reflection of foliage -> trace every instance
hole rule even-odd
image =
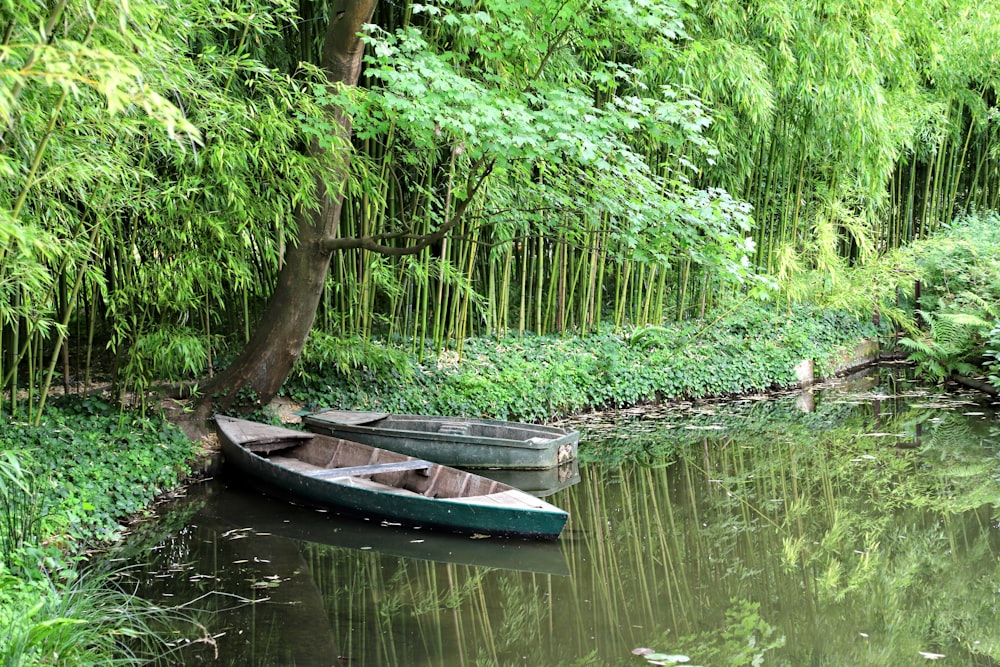
[[[824,662],[888,665],[906,663],[921,651],[955,654],[959,649],[997,658],[997,647],[989,642],[998,598],[994,582],[1000,575],[988,525],[1000,494],[996,432],[986,431],[989,410],[961,395],[934,393],[883,380],[878,386],[868,385],[864,392],[817,391],[811,413],[795,408],[795,397],[730,404],[695,404],[644,415],[633,412],[628,422],[586,425],[589,457],[616,466],[617,475],[586,474],[605,496],[614,487],[622,492],[602,500],[594,516],[615,517],[601,535],[618,582],[630,590],[651,591],[670,600],[670,609],[699,628],[715,625],[722,595],[761,603],[761,614],[790,634],[787,646],[767,658],[768,664],[793,665]],[[655,556],[630,562],[621,554],[634,550],[652,551]],[[701,655],[674,640],[660,644]],[[637,545],[636,531],[649,531],[650,536]],[[673,632],[683,633],[685,624],[674,621]],[[640,517],[657,517],[652,526]],[[614,438],[600,438],[605,428]]]
[[[785,637],[777,634],[777,630],[761,617],[759,611],[760,605],[746,600],[734,600],[725,615],[725,625],[721,629],[699,633],[698,635],[681,639],[678,643],[685,648],[689,647],[696,660],[719,667],[757,667],[764,664],[765,656],[785,644]]]
[[[713,441],[733,437],[743,438],[763,436],[776,430],[784,432],[791,439],[795,433],[807,442],[831,423],[840,423],[852,428],[860,428],[857,423],[870,417],[870,411],[860,410],[855,402],[838,400],[836,391],[831,391],[828,398],[817,400],[813,410],[806,411],[796,408],[795,401],[802,393],[797,391],[783,395],[733,401],[706,401],[642,408],[609,414],[595,413],[582,415],[571,422],[584,433],[581,456],[585,461],[607,465],[618,465],[625,461],[640,463],[676,457],[679,453],[708,439]],[[613,433],[613,437],[605,438],[604,433]]]

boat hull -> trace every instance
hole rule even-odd
[[[577,459],[579,436],[578,431],[554,427],[483,419],[436,417],[330,410],[306,413],[303,422],[309,430],[435,461],[444,465],[473,470],[542,470],[564,465]]]
[[[470,539],[465,535],[443,531],[417,530],[403,526],[389,526],[326,510],[318,511],[295,502],[276,505],[271,496],[260,494],[254,486],[230,479],[228,485],[202,485],[190,491],[188,500],[202,505],[191,521],[222,534],[238,531],[245,533],[272,535],[284,539],[327,545],[341,549],[372,551],[388,556],[410,559],[569,577],[570,571],[559,540],[535,540],[502,538]],[[206,502],[207,494],[222,495]]]
[[[315,506],[337,509],[355,515],[376,517],[402,524],[456,532],[552,539],[557,538],[569,517],[566,512],[520,490],[475,475],[432,464],[437,468],[473,477],[464,484],[473,488],[496,488],[495,492],[475,494],[470,497],[429,497],[401,488],[392,488],[384,484],[373,484],[370,479],[361,477],[314,477],[276,464],[270,458],[251,451],[229,432],[234,422],[253,423],[217,416],[222,448],[227,465],[253,482],[264,491]],[[408,457],[390,452],[373,453],[374,448],[354,442],[342,441],[354,447],[372,451],[370,459],[407,461]],[[280,445],[280,432],[286,432],[301,443],[303,432],[272,427]],[[315,438],[337,439],[316,434]]]

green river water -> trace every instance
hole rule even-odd
[[[572,515],[558,542],[542,543],[460,537],[348,519],[282,503],[219,480],[194,485],[184,497],[161,507],[160,517],[132,535],[119,558],[132,565],[123,583],[158,605],[175,608],[168,665],[478,667],[482,666],[811,665],[1000,665],[1000,433],[992,404],[979,395],[917,388],[886,367],[860,378],[785,396],[590,415],[573,422],[583,433],[578,483],[546,497]]]

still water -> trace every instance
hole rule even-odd
[[[1000,437],[992,404],[979,396],[915,388],[885,369],[837,386],[768,400],[692,404],[669,410],[593,415],[574,424],[584,432],[578,483],[546,497],[572,514],[566,532],[554,543],[465,538],[344,518],[276,502],[221,480],[198,484],[131,538],[122,557],[138,564],[128,575],[139,595],[176,610],[175,648],[165,662],[182,665],[371,666],[617,665],[680,664],[709,666],[776,665],[995,665],[1000,659]]]

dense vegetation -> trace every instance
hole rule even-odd
[[[190,447],[171,428],[86,401],[83,407],[50,406],[55,386],[85,395],[109,382],[109,399],[145,407],[160,382],[199,382],[230,362],[249,338],[275,286],[286,248],[298,240],[297,213],[318,206],[317,185],[350,161],[339,237],[365,240],[334,256],[311,341],[285,389],[295,401],[544,420],[580,410],[676,397],[741,393],[788,383],[792,364],[805,357],[827,364],[856,338],[891,331],[932,379],[979,371],[1000,376],[997,257],[1000,190],[997,96],[1000,17],[988,2],[928,0],[799,3],[794,0],[614,2],[499,0],[380,4],[373,19],[361,86],[330,86],[318,66],[323,24],[336,20],[338,7],[326,2],[60,0],[53,3],[0,2],[0,415],[12,419],[0,436],[0,546],[0,654],[13,664],[43,662],[65,649],[45,642],[49,632],[97,628],[95,642],[71,635],[67,645],[105,647],[69,660],[102,664],[122,626],[75,621],[75,542],[112,536],[116,522],[173,484]],[[352,146],[333,130],[331,109],[353,119]],[[414,237],[436,239],[415,255],[403,252]]]
[[[152,610],[113,585],[108,573],[96,572],[85,551],[99,540],[113,540],[122,533],[121,520],[145,511],[156,496],[177,486],[193,453],[193,446],[180,431],[158,419],[138,418],[92,398],[49,407],[42,426],[8,422],[0,433],[0,665],[91,665],[142,664],[148,657],[153,637],[145,627]]]
[[[845,270],[935,231],[958,214],[996,208],[998,194],[996,98],[998,74],[992,52],[1000,25],[988,2],[799,2],[790,0],[630,3],[447,0],[433,5],[384,3],[374,16],[362,86],[349,89],[327,86],[316,69],[322,25],[334,18],[327,3],[102,2],[8,3],[0,11],[0,142],[0,377],[6,413],[26,410],[36,421],[59,370],[70,389],[110,376],[121,392],[141,391],[160,380],[189,380],[209,375],[244,344],[272,290],[286,245],[296,242],[295,209],[315,205],[314,176],[337,166],[302,147],[316,138],[335,156],[349,149],[335,140],[326,108],[352,114],[355,136],[340,236],[369,239],[369,247],[335,254],[316,327],[337,336],[403,337],[412,349],[440,351],[471,336],[561,332],[585,334],[696,317],[774,286],[776,307],[805,296],[859,311],[875,309],[875,293],[844,284]],[[396,255],[408,238],[444,228],[451,233],[416,255]]]
[[[483,338],[466,340],[461,360],[454,352],[423,360],[403,347],[315,336],[285,390],[295,403],[418,414],[490,415],[497,418],[537,422],[550,421],[589,410],[647,404],[671,399],[730,396],[764,391],[796,384],[795,366],[805,359],[814,359],[820,377],[828,377],[852,354],[858,340],[878,338],[878,327],[836,311],[799,307],[778,314],[769,308],[744,307],[719,322],[691,322],[668,327],[644,327],[625,334],[605,333],[583,337],[513,336],[498,340]]]

